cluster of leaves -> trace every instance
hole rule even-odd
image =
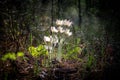
[[[71,48],[67,50],[67,53],[63,55],[65,59],[69,59],[78,60],[80,59],[81,60],[78,56],[80,53],[81,55],[82,48],[78,47],[73,47],[71,50]]]
[[[24,55],[24,53],[22,52],[17,52],[17,54],[12,52],[13,53],[8,53],[4,55],[1,59],[4,61],[6,61],[8,59],[12,60],[16,60],[18,56],[19,57],[23,57]]]
[[[30,53],[33,57],[46,56],[48,55],[48,52],[43,45],[40,45],[37,47],[30,46],[28,49]]]
[[[74,60],[77,61],[75,60],[81,61],[82,59],[78,56],[80,56],[84,48],[84,47],[79,46],[81,45],[81,39],[75,36],[74,36],[72,37],[68,40],[66,41],[68,42],[64,42],[63,49],[63,58],[67,60]],[[74,34],[73,33],[73,35],[74,35]]]

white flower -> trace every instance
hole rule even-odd
[[[57,44],[58,42],[58,37],[59,36],[55,35],[54,36],[53,40],[52,40],[54,44]]]
[[[51,47],[53,46],[44,45],[45,49],[50,50],[54,49]]]
[[[50,37],[46,36],[44,36],[44,42],[50,42],[51,41]]]
[[[70,32],[70,29],[66,29],[65,31],[65,35],[66,34],[69,36],[73,35],[72,34],[72,32]]]
[[[70,27],[72,24],[73,23],[69,20],[65,20],[67,19],[63,20],[56,20],[56,25],[62,26],[63,25]]]
[[[72,22],[68,20],[64,20],[64,25],[70,27],[72,24]]]
[[[65,31],[66,33],[70,32],[70,29],[66,29]]]
[[[61,45],[63,43],[64,39],[65,38],[61,38],[60,41]]]
[[[52,38],[54,37],[51,36],[49,37],[52,42]]]
[[[51,27],[51,31],[57,33],[58,31],[55,27]]]
[[[53,48],[51,47],[53,46],[44,45],[45,49],[49,51],[51,53]]]
[[[51,45],[52,43],[55,47],[58,42],[58,38],[57,35],[53,35],[55,36],[50,36],[51,41]]]
[[[56,20],[56,25],[60,25],[59,26],[63,25],[64,21],[62,20]]]
[[[58,27],[58,31],[61,33],[63,33],[64,32],[63,27]]]
[[[68,36],[71,36],[72,34],[72,32],[67,33]]]

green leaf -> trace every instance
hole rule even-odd
[[[28,49],[30,53],[33,57],[38,57],[44,55],[48,55],[48,51],[45,49],[43,45],[40,45],[37,47],[30,46]]]
[[[15,53],[8,53],[4,55],[1,59],[4,61],[8,59],[15,60],[16,60],[16,56]]]
[[[24,55],[24,53],[22,52],[17,52],[17,57],[23,57]]]

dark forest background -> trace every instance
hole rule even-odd
[[[2,55],[8,52],[12,52],[23,51],[26,49],[23,47],[28,47],[28,44],[30,44],[30,42],[29,38],[31,33],[35,35],[35,39],[33,42],[34,45],[38,44],[36,43],[41,43],[37,40],[42,40],[42,38],[41,36],[45,34],[44,31],[48,29],[47,25],[51,25],[55,24],[53,22],[54,20],[59,19],[65,18],[73,20],[76,25],[77,27],[78,25],[78,29],[82,27],[81,26],[84,20],[82,19],[84,13],[90,18],[89,16],[93,15],[97,17],[105,30],[105,34],[104,34],[107,40],[106,43],[112,45],[113,49],[113,54],[111,55],[115,58],[114,59],[111,64],[111,65],[106,67],[104,73],[104,80],[115,80],[119,78],[120,70],[120,29],[119,31],[120,25],[120,3],[117,1],[119,0],[0,0],[0,57],[2,57]],[[94,77],[88,76],[86,77],[89,77],[85,80],[93,80]],[[79,29],[75,34],[79,36]],[[72,11],[70,10],[76,11],[78,12],[72,14]],[[44,28],[40,27],[43,26],[44,26]],[[70,16],[68,15],[69,13],[70,15]],[[2,66],[1,63],[0,66]]]

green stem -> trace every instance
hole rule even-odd
[[[60,61],[61,61],[62,57],[62,47],[63,39],[60,39],[60,40],[58,44],[58,51],[57,60]]]

